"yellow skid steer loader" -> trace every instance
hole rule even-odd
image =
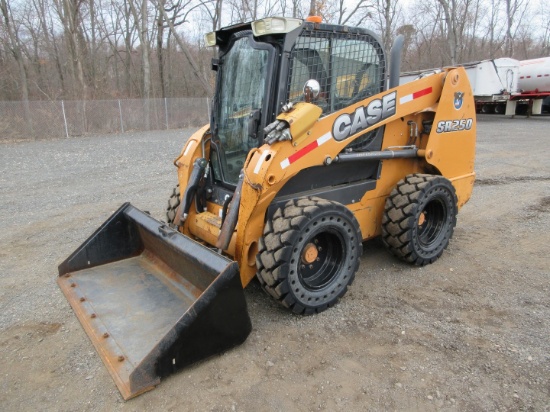
[[[59,267],[59,284],[126,400],[154,387],[165,376],[189,364],[243,343],[251,329],[243,288],[256,276],[265,291],[296,314],[314,314],[333,306],[346,293],[358,269],[364,241],[379,235],[395,257],[419,266],[434,262],[450,243],[458,211],[470,198],[475,178],[474,165],[476,130],[475,106],[469,81],[463,68],[446,68],[423,74],[415,81],[399,86],[400,57],[403,41],[399,36],[391,49],[390,64],[376,34],[362,28],[325,24],[313,19],[304,20],[274,17],[223,28],[206,36],[208,46],[218,46],[219,56],[211,62],[217,78],[210,123],[192,135],[175,161],[179,182],[168,202],[166,224],[126,203]]]

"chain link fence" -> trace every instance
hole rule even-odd
[[[98,134],[121,133],[132,131],[140,131],[199,127],[209,122],[209,98],[167,98],[161,99],[92,100],[86,101],[4,101],[0,102],[0,139],[5,140],[11,139],[22,140],[79,136],[90,134]]]

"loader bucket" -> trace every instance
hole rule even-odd
[[[163,377],[185,366],[243,343],[252,329],[237,264],[170,228],[145,213],[126,203],[68,258],[59,267],[58,283],[117,385],[124,399],[128,399],[155,387]]]

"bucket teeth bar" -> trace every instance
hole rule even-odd
[[[126,203],[115,213],[59,267],[58,283],[125,399],[129,399],[155,387],[162,378],[192,363],[221,352],[244,342],[250,332],[251,327],[237,264],[192,240]]]

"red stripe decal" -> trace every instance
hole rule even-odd
[[[432,93],[432,87],[430,87],[425,89],[424,89],[417,92],[413,93],[413,99],[417,99],[418,98]]]
[[[289,157],[288,160],[290,164],[291,164],[300,158],[307,154],[313,150],[318,147],[318,142],[314,141]]]

